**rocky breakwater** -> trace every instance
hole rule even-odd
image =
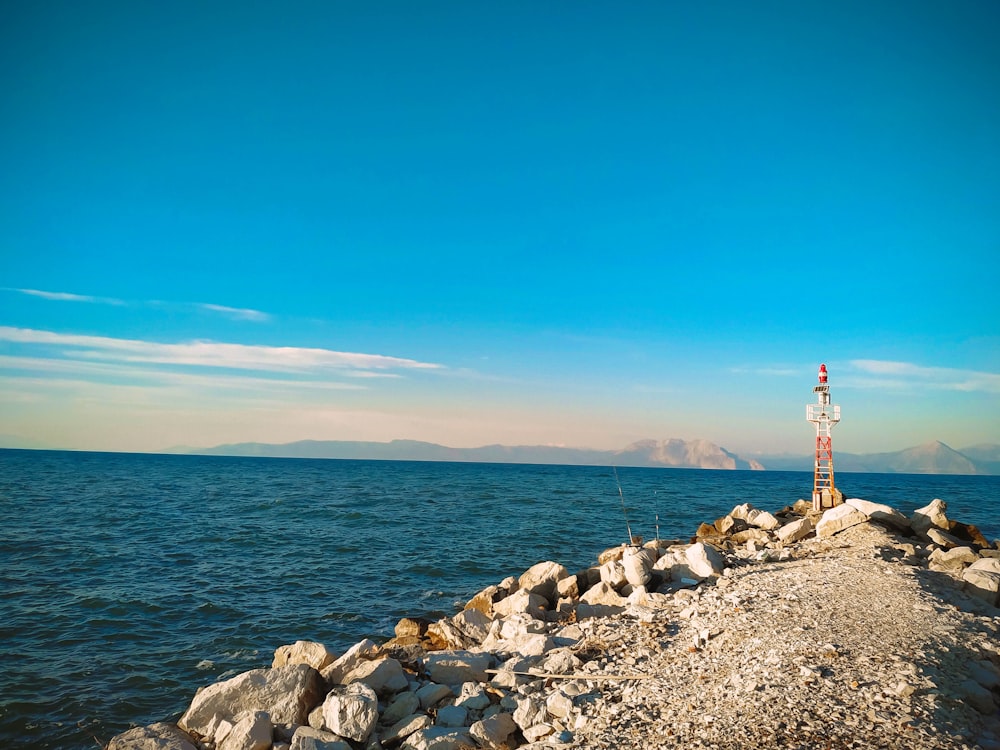
[[[278,648],[270,668],[253,670],[200,690],[176,724],[161,723],[129,730],[110,741],[108,750],[342,750],[488,748],[792,748],[1000,748],[1000,544],[987,542],[976,528],[947,519],[945,503],[936,500],[908,517],[887,506],[855,499],[819,515],[805,501],[772,514],[744,503],[714,522],[702,524],[693,540],[618,546],[604,551],[594,567],[572,573],[553,561],[542,562],[475,595],[461,612],[435,622],[400,620],[393,639],[380,645],[366,639],[339,656],[313,641]]]

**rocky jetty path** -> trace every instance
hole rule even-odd
[[[477,594],[459,614],[432,623],[406,618],[396,626],[396,637],[381,645],[365,640],[338,656],[314,641],[279,647],[271,668],[254,670],[199,690],[178,722],[137,727],[110,740],[108,750],[450,750],[464,748],[867,748],[1000,750],[1000,543],[986,541],[975,527],[947,519],[945,504],[937,500],[908,517],[887,506],[853,499],[820,515],[803,501],[772,515],[744,503],[714,522],[702,524],[693,540],[624,545],[604,551],[594,567],[572,574],[556,562],[542,562]]]

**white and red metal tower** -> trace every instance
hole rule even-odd
[[[833,456],[831,431],[833,426],[840,421],[840,407],[831,403],[826,364],[820,364],[818,376],[819,384],[812,389],[817,396],[817,403],[806,405],[806,419],[816,425],[816,439],[814,473],[813,508],[818,511],[838,505],[842,502],[842,494],[835,488],[834,479]]]

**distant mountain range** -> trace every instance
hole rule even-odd
[[[634,443],[621,450],[599,450],[550,446],[515,446],[491,445],[474,448],[453,448],[421,441],[399,440],[387,442],[321,441],[301,441],[284,444],[246,443],[223,445],[206,449],[179,449],[172,451],[205,455],[254,456],[279,457],[440,461],[543,464],[728,469],[763,469],[757,461],[744,459],[706,440],[691,440],[670,439],[662,441],[645,440]]]
[[[651,467],[812,471],[813,456],[763,456],[756,459],[743,458],[707,440],[640,440],[620,450],[599,450],[550,446],[515,446],[491,445],[474,448],[453,448],[433,443],[409,440],[396,440],[389,442],[339,441],[301,441],[283,444],[241,443],[202,449],[179,448],[170,452],[210,455],[345,459],[438,461]],[[844,472],[955,474],[1000,474],[1000,445],[983,444],[956,451],[943,443],[935,441],[896,452],[871,454],[834,453],[835,470]]]
[[[924,474],[1000,474],[1000,445],[984,444],[969,447],[958,451],[939,441],[933,441],[895,452],[867,454],[834,453],[834,465],[837,472],[901,473]],[[769,470],[812,470],[813,458],[809,456],[766,456],[759,459]]]

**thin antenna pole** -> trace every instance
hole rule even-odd
[[[625,519],[628,536],[628,542],[631,546],[633,542],[633,538],[628,517],[623,495],[621,484],[618,476],[616,467],[613,467],[613,469],[620,496],[623,515]]]

